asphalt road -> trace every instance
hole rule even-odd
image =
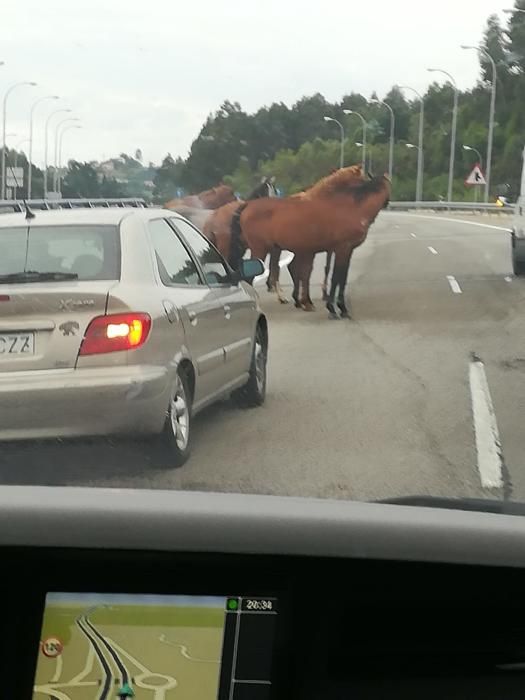
[[[417,494],[525,499],[525,280],[512,278],[509,235],[498,227],[511,226],[508,217],[382,212],[352,263],[349,288],[354,320],[330,321],[319,297],[324,256],[319,256],[314,273],[313,295],[318,310],[309,314],[280,304],[261,287],[262,302],[269,318],[271,336],[268,397],[264,408],[241,411],[226,402],[205,412],[195,422],[193,456],[180,471],[161,467],[146,444],[113,440],[3,446],[0,452],[0,483],[106,486],[228,491],[361,499]],[[478,413],[475,431],[472,397],[477,391],[493,400]],[[473,360],[482,370],[488,386],[474,387],[471,375]],[[500,484],[490,487],[490,469],[499,458]],[[483,444],[497,428],[492,447]],[[284,270],[282,280],[290,282]]]

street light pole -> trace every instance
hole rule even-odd
[[[363,116],[359,113],[353,110],[345,109],[343,111],[345,115],[355,115],[359,117],[362,123],[363,132],[362,151],[362,161],[361,165],[363,172],[366,168],[366,157],[367,135],[367,123]]]
[[[419,129],[418,138],[418,161],[417,168],[418,172],[417,176],[416,197],[416,201],[421,201],[423,188],[423,137],[424,115],[424,100],[422,95],[415,89],[409,86],[398,86],[399,89],[407,89],[412,91],[417,96],[420,101]]]
[[[447,76],[453,88],[454,93],[452,118],[451,139],[450,149],[449,170],[447,197],[447,201],[452,202],[453,200],[453,189],[454,171],[455,157],[456,141],[457,123],[458,101],[458,92],[457,83],[450,73],[442,69],[432,68],[427,68],[428,72],[438,72]]]
[[[53,183],[54,191],[57,192],[58,178],[58,157],[59,135],[59,130],[62,125],[68,122],[76,121],[75,122],[81,121],[78,118],[68,117],[58,122],[55,128],[55,139],[54,160],[54,164],[55,170],[54,174]]]
[[[22,81],[10,86],[6,92],[3,99],[3,117],[2,140],[2,149],[1,172],[1,178],[0,199],[5,199],[6,195],[6,132],[7,110],[7,100],[9,96],[17,87],[26,86],[36,86],[35,82]]]
[[[344,128],[341,122],[334,118],[328,116],[324,116],[324,122],[334,122],[339,126],[341,134],[340,158],[340,169],[344,168],[344,151],[345,137]]]
[[[391,106],[385,102],[381,100],[377,99],[370,99],[369,101],[372,103],[380,104],[388,109],[390,113],[390,131],[389,154],[389,179],[392,180],[393,172],[394,150],[395,126],[395,115],[393,110]]]
[[[31,199],[32,189],[32,157],[33,135],[34,112],[37,106],[42,102],[50,99],[55,100],[59,99],[59,97],[55,95],[49,95],[40,98],[33,103],[30,113],[29,135],[28,164],[28,174],[27,195],[28,199]]]
[[[72,129],[81,129],[82,125],[72,124],[65,127],[62,131],[60,135],[59,148],[59,156],[58,167],[57,174],[58,172],[57,188],[57,192],[61,193],[61,174],[60,174],[62,166],[62,147],[63,137],[66,132]]]
[[[64,108],[53,111],[47,118],[45,125],[44,144],[44,194],[43,192],[44,199],[47,199],[47,190],[48,168],[48,136],[49,124],[51,120],[56,114],[63,113],[69,113],[73,110],[65,108]]]
[[[489,116],[488,138],[486,168],[486,174],[485,195],[484,200],[486,204],[489,200],[492,163],[493,137],[495,112],[496,88],[497,77],[496,64],[492,56],[484,49],[480,47],[467,45],[462,45],[461,48],[469,50],[475,50],[486,57],[491,64],[492,70],[492,81],[491,98]]]

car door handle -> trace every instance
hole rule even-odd
[[[174,304],[168,300],[163,301],[163,306],[167,317],[170,323],[178,322],[179,318],[177,310]]]
[[[228,305],[224,305],[224,311],[225,317],[228,321],[231,317],[231,307]]]
[[[188,315],[190,320],[190,323],[194,326],[198,323],[197,313],[193,311],[188,311]]]

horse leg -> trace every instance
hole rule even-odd
[[[270,252],[269,273],[267,280],[267,288],[269,292],[275,291],[280,302],[280,303],[285,304],[289,302],[285,295],[279,282],[280,271],[279,260],[280,262],[281,249],[277,246],[273,246]]]
[[[280,253],[280,249],[275,245],[270,252],[269,269],[269,273],[266,284],[268,292],[276,291],[275,290],[276,266],[278,275],[278,264]]]
[[[322,297],[323,301],[327,301],[328,299],[327,289],[328,285],[328,280],[332,261],[333,253],[331,252],[327,252],[326,257],[326,261],[324,271],[324,280],[322,284]]]
[[[315,307],[310,297],[309,285],[314,259],[314,255],[310,255],[302,258],[301,271],[301,281],[302,285],[301,294],[301,305],[304,311],[314,311]]]
[[[288,270],[292,279],[293,285],[293,290],[292,297],[294,301],[295,308],[301,308],[301,304],[299,300],[300,286],[300,279],[297,258],[294,254],[293,260],[288,264]]]
[[[341,268],[341,277],[339,283],[339,292],[338,296],[337,305],[341,313],[341,318],[351,318],[351,314],[345,303],[345,288],[347,283],[350,264],[353,251],[350,251],[347,260]]]

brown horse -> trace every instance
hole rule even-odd
[[[181,199],[173,199],[166,203],[163,208],[177,210],[182,207],[189,207],[195,209],[205,209],[212,210],[217,209],[227,203],[237,201],[232,188],[221,183],[219,186],[213,188],[199,193],[195,195],[190,195]]]
[[[355,168],[343,168],[312,187],[307,196],[294,197],[278,200],[257,200],[241,206],[233,219],[230,262],[235,268],[239,264],[243,248],[249,247],[253,257],[264,259],[269,252],[276,248],[289,250],[295,254],[291,272],[294,279],[294,295],[297,304],[306,310],[314,309],[309,294],[309,282],[315,254],[324,251],[334,251],[336,261],[331,293],[335,294],[335,283],[339,288],[338,305],[343,315],[347,314],[344,298],[343,274],[347,273],[352,251],[364,242],[370,225],[375,219],[379,211],[387,205],[390,195],[390,182],[385,175],[369,179],[356,178]]]
[[[275,246],[270,253],[269,275],[267,282],[268,291],[275,291],[281,303],[287,302],[279,283],[279,277],[280,273],[279,262],[281,250]],[[333,182],[332,176],[339,172],[339,169],[332,169],[330,175],[305,188],[300,192],[290,196],[290,199],[316,199],[326,191],[326,186]],[[303,304],[299,301],[300,271],[304,269],[304,274],[310,275],[307,271],[308,260],[303,258],[294,258],[288,266],[288,270],[292,278],[294,288],[293,296],[296,308],[302,308]],[[371,179],[369,175],[365,176],[360,164],[345,168],[345,181],[362,182]],[[313,303],[308,295],[307,308],[313,308]],[[323,300],[325,297],[325,291],[327,282],[326,277],[323,286]],[[327,258],[331,257],[333,253],[327,252]]]
[[[235,212],[244,201],[238,200],[224,205],[218,209],[212,211],[206,220],[202,229],[204,234],[217,248],[226,259],[229,259],[230,253],[231,231],[232,218]],[[273,182],[273,178],[265,177],[261,182],[248,196],[245,201],[249,201],[260,198],[267,197],[276,197],[277,193]]]

